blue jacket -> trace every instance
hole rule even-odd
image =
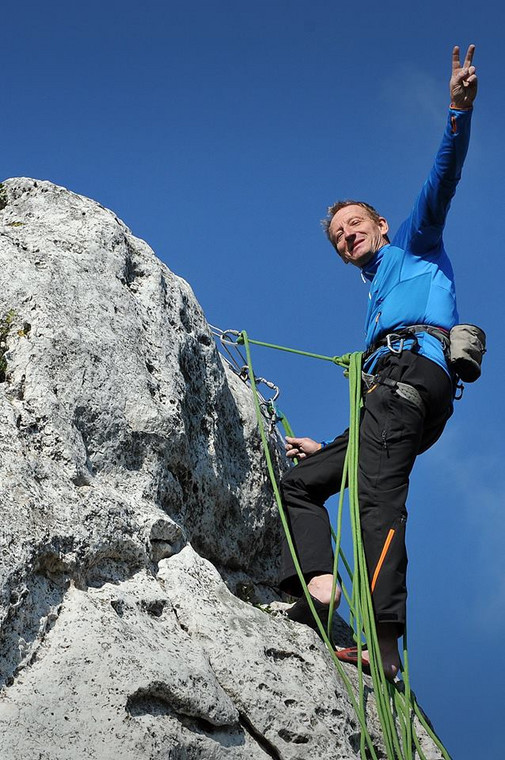
[[[450,109],[446,129],[433,166],[408,218],[403,222],[390,244],[384,245],[362,269],[364,277],[371,281],[370,298],[366,321],[366,348],[370,347],[381,337],[400,328],[415,324],[426,324],[449,329],[458,323],[458,317],[453,270],[443,244],[442,235],[448,211],[457,186],[468,147],[470,134],[471,112]],[[448,373],[447,365],[440,342],[433,336],[421,332],[418,336],[418,353],[437,363]],[[366,361],[365,369],[372,371],[379,356],[389,350],[383,346]],[[404,343],[407,348],[412,346],[412,341]]]

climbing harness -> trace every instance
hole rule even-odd
[[[380,338],[364,352],[363,357],[364,364],[379,348],[386,346],[391,353],[398,354],[402,353],[406,340],[413,339],[417,344],[417,335],[421,333],[427,333],[438,339],[442,345],[445,356],[448,354],[450,342],[450,332],[444,328],[427,325],[417,324],[405,327],[386,334]]]
[[[484,331],[475,325],[469,324],[457,324],[449,330],[431,325],[416,324],[405,327],[384,335],[363,353],[363,360],[365,364],[381,347],[387,347],[391,353],[401,355],[406,341],[413,340],[415,346],[418,342],[417,336],[422,333],[426,333],[439,340],[448,364],[454,375],[464,382],[470,383],[476,381],[480,376],[483,356],[486,352],[486,336]]]
[[[362,401],[362,385],[373,381],[392,386],[396,393],[420,406],[419,401],[412,396],[413,386],[372,375],[362,375],[362,353],[356,353],[339,356],[327,356],[250,339],[245,331],[212,329],[229,355],[231,346],[243,358],[240,347],[245,348],[247,372],[233,359],[234,370],[251,386],[266,463],[281,521],[298,578],[320,634],[344,683],[361,727],[360,750],[362,759],[379,760],[367,727],[362,656],[364,635],[369,654],[370,668],[378,715],[382,729],[387,760],[413,760],[415,751],[419,760],[426,760],[414,723],[416,718],[441,751],[444,760],[450,760],[447,751],[428,723],[410,688],[406,629],[403,638],[403,681],[393,684],[385,679],[377,636],[367,568],[360,527],[357,473],[360,412]],[[273,432],[272,426],[280,422],[286,435],[294,435],[290,425],[275,403],[279,394],[277,386],[255,376],[251,356],[251,344],[280,350],[304,356],[330,361],[343,368],[349,379],[350,405],[349,440],[340,492],[336,531],[332,528],[332,535],[335,542],[332,601],[338,579],[350,609],[355,641],[359,683],[357,699],[352,684],[333,647],[330,631],[334,602],[330,603],[328,631],[323,626],[315,608],[299,563],[282,502],[265,429],[265,417],[267,417],[269,434]],[[340,547],[344,494],[347,487],[353,537],[354,571],[349,565]],[[276,390],[274,398],[268,401],[262,398],[256,387],[257,380]],[[352,583],[352,592],[350,596],[338,570],[339,558],[341,559]]]

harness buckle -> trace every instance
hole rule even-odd
[[[405,338],[396,333],[390,333],[386,335],[386,345],[390,352],[396,355],[401,355],[403,351],[404,346]],[[392,345],[393,341],[399,341],[399,348],[396,348]]]

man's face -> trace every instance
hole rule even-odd
[[[329,235],[344,263],[350,263],[362,268],[387,241],[385,237],[388,231],[387,221],[381,216],[377,222],[371,217],[366,209],[358,205],[351,205],[341,208],[332,218],[329,228]]]

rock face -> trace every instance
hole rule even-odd
[[[359,757],[359,726],[345,688],[322,645],[313,632],[253,605],[278,598],[275,588],[279,526],[271,489],[266,477],[250,390],[222,363],[206,321],[187,283],[172,274],[111,212],[92,201],[47,182],[16,178],[5,182],[0,191],[0,473],[1,526],[0,755],[11,760],[113,760],[179,760],[235,758],[318,760]],[[370,700],[371,730],[380,757],[381,743]],[[426,737],[422,738],[426,758],[442,756]],[[272,439],[279,467],[283,461]]]

